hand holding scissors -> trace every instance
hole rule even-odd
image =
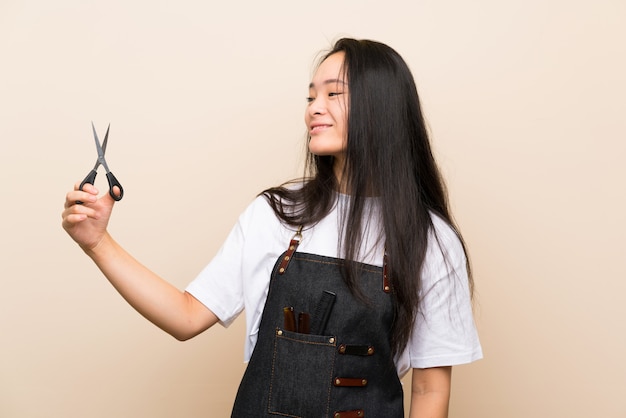
[[[94,167],[81,183],[78,190],[83,190],[83,186],[86,184],[94,185],[95,180],[99,166],[102,165],[105,169],[109,187],[109,195],[116,201],[121,200],[124,194],[122,186],[113,174],[109,169],[104,154],[105,154],[108,141],[108,137],[110,125],[108,126],[103,143],[101,145],[92,121],[92,127],[97,150],[98,155],[96,163]],[[114,185],[119,188],[119,195],[116,195],[113,190]]]

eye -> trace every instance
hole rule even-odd
[[[328,95],[329,97],[333,97],[338,96],[344,93],[342,92],[331,92]]]
[[[313,97],[306,97],[306,101],[307,103],[311,103],[316,99]]]

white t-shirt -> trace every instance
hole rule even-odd
[[[213,312],[226,327],[245,309],[247,336],[244,352],[245,361],[249,360],[257,340],[260,321],[267,295],[271,273],[277,259],[287,248],[296,231],[288,228],[279,220],[265,198],[257,197],[243,213],[215,257],[189,285],[186,290]],[[411,368],[422,368],[457,365],[474,361],[483,357],[474,322],[469,294],[465,257],[461,244],[453,230],[440,218],[432,216],[439,242],[431,235],[422,275],[421,308],[406,350],[395,360],[399,376],[403,376]],[[347,204],[347,196],[338,195],[338,203],[330,214],[313,227],[302,231],[302,239],[297,251],[338,258],[340,205]],[[361,262],[382,267],[383,255],[383,245],[379,239],[378,223],[372,221],[366,229]],[[368,217],[371,221],[377,217],[373,209]],[[448,256],[445,262],[442,252]]]

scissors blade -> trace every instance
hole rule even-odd
[[[110,124],[109,124],[106,131],[104,140],[102,144],[102,148],[103,156],[105,152],[106,154],[106,150],[108,141],[109,128],[110,130]]]
[[[92,127],[93,133],[98,155],[98,164],[100,164],[104,167],[107,172],[109,172],[108,166],[105,159],[104,155],[106,150],[106,148],[108,141],[108,137],[110,125],[107,128],[103,145],[101,145],[96,131],[92,121]]]

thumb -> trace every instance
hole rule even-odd
[[[117,185],[115,185],[110,189],[109,193],[109,197],[113,200],[118,201],[122,199],[124,192],[122,187]]]

